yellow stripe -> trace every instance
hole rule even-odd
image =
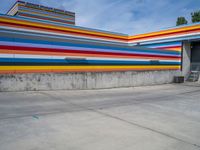
[[[101,69],[99,70],[104,69],[112,69],[110,70],[115,69],[180,69],[180,66],[176,65],[178,66],[162,65],[164,66],[151,66],[144,65],[140,66],[0,66],[0,71],[18,70],[52,70],[50,69],[55,70],[73,70],[86,69],[86,70],[88,69],[92,69],[96,70]]]
[[[0,18],[0,22],[10,23],[14,23],[16,24],[29,26],[42,27],[50,29],[56,29],[66,31],[70,31],[78,33],[82,33],[96,35],[110,37],[116,38],[127,39],[127,36],[122,36],[111,34],[107,33],[109,34],[98,32],[93,31],[89,31],[82,29],[76,29],[68,27],[63,27],[51,25],[50,24],[46,25],[41,23],[36,23],[28,21],[24,21],[18,20],[11,18],[6,18],[1,16]]]

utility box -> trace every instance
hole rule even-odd
[[[175,76],[174,79],[174,83],[184,83],[184,76]]]

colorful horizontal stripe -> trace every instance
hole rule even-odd
[[[80,66],[76,65],[78,66],[0,66],[0,73],[22,73],[37,73],[56,72],[102,72],[120,71],[132,71],[157,70],[179,70],[180,68],[179,64],[178,66],[167,65],[165,66],[146,66],[142,65],[138,66],[100,66]]]
[[[143,44],[140,46],[151,48],[163,50],[170,50],[178,52],[181,52],[182,48],[182,42],[162,42],[164,43],[159,43],[147,44]]]

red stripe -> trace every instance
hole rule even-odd
[[[2,49],[13,50],[11,49],[15,50],[32,51],[37,51],[50,52],[67,53],[74,53],[83,54],[81,53],[88,54],[102,54],[109,55],[113,56],[111,55],[129,56],[135,56],[148,57],[152,57],[169,58],[180,58],[180,56],[168,56],[149,54],[131,54],[127,53],[113,52],[103,52],[93,51],[81,50],[65,49],[60,49],[52,48],[54,49],[49,48],[45,48],[31,47],[14,46],[8,46],[0,45],[1,50]]]

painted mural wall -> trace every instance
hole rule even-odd
[[[196,24],[184,26],[143,34],[130,36],[125,34],[118,33],[86,28],[75,26],[75,13],[60,10],[39,5],[28,3],[21,1],[17,1],[11,9],[9,10],[8,15],[0,15],[0,74],[24,73],[63,72],[96,72],[119,71],[135,71],[158,70],[181,70],[182,45],[182,41],[196,39],[200,39],[200,24]]]
[[[127,44],[128,39],[127,35],[96,30],[90,30],[86,28],[76,27],[78,26],[59,25],[51,23],[46,23],[23,18],[0,15],[0,73],[22,73],[45,72],[86,72],[119,71],[128,71],[132,70],[136,71],[151,70],[179,70],[181,66],[181,51],[176,49],[171,49],[167,50],[164,48],[155,49],[159,47],[159,46],[151,48],[146,48],[131,46]]]

